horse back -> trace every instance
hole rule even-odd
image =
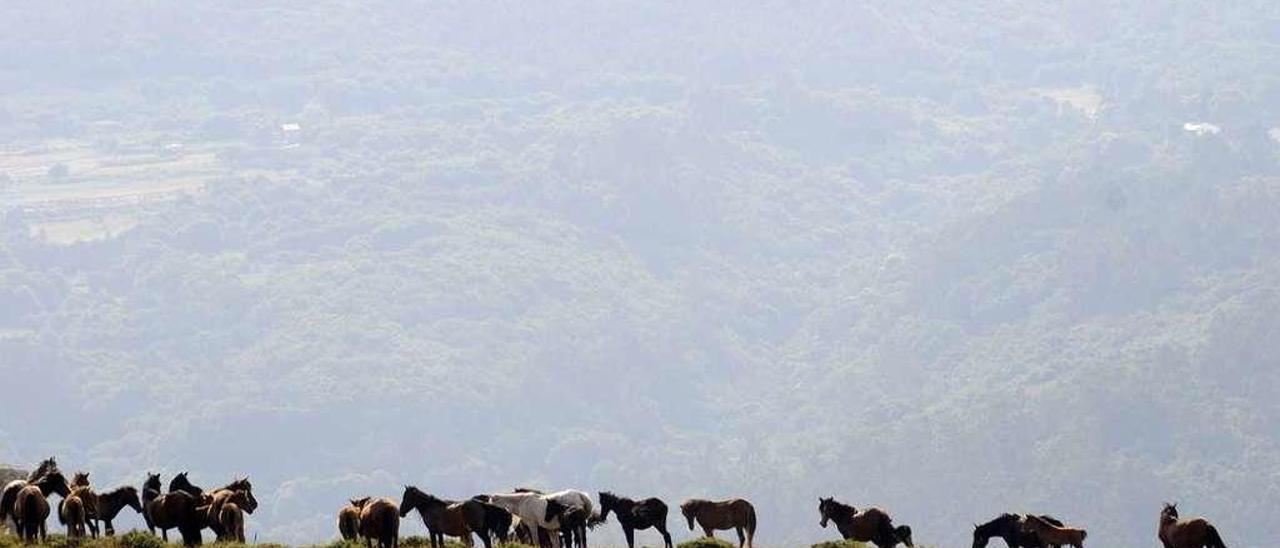
[[[32,485],[28,485],[23,487],[17,496],[14,513],[20,516],[25,524],[28,520],[43,521],[49,516],[50,510],[48,502],[43,493],[38,487]]]
[[[0,496],[0,518],[3,518],[13,513],[18,493],[28,484],[25,480],[14,480],[6,484]]]

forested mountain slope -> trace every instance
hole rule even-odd
[[[159,2],[113,0],[88,5],[5,6],[0,26],[0,352],[0,459],[28,466],[51,453],[105,485],[188,469],[204,485],[251,473],[263,505],[248,526],[264,540],[310,543],[334,535],[332,514],[349,494],[398,494],[404,482],[453,498],[523,484],[663,497],[746,496],[758,504],[763,545],[801,544],[836,535],[817,528],[817,496],[885,506],[926,545],[965,545],[971,526],[1004,511],[1044,511],[1089,528],[1091,543],[1151,547],[1161,501],[1212,517],[1231,546],[1262,546],[1280,537],[1280,447],[1277,443],[1280,337],[1280,16],[1273,2],[1129,7],[1126,2],[922,2],[651,6],[648,2],[553,3]],[[137,200],[102,197],[122,188]]]

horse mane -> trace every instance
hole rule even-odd
[[[857,511],[856,507],[840,502],[833,497],[826,499],[822,499],[822,502],[830,505],[836,513],[846,515],[854,515]]]
[[[58,468],[55,457],[50,457],[39,464],[36,469],[29,473],[27,479],[28,483],[33,483],[50,473],[59,471]]]
[[[1026,517],[1029,520],[1045,528],[1056,528],[1058,527],[1050,523],[1039,516],[1032,514],[1027,514]]]
[[[527,493],[540,495],[544,495],[547,493],[544,491],[539,489],[527,487],[517,487],[513,489],[513,493]]]
[[[130,492],[137,493],[137,489],[133,486],[129,485],[124,485],[111,490],[100,494],[99,497],[105,497],[118,496],[122,493],[126,493]]]
[[[235,491],[239,490],[248,491],[252,490],[251,484],[248,478],[237,479],[219,489],[220,490]]]

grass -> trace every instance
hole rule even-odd
[[[166,544],[163,540],[144,531],[135,530],[116,537],[87,538],[75,541],[61,534],[50,535],[45,543],[38,545],[39,548],[175,548],[181,545],[177,543]],[[736,548],[737,544],[718,538],[700,538],[679,543],[676,548]],[[827,541],[811,545],[811,548],[873,548],[869,544],[852,541]],[[421,536],[409,536],[401,539],[399,544],[404,548],[425,548],[431,546],[428,538]],[[337,540],[326,544],[317,544],[304,548],[366,548],[362,542],[357,542]],[[23,544],[18,537],[7,533],[0,533],[0,548],[32,548]],[[213,548],[246,548],[247,545],[236,543],[207,543],[202,546]],[[518,543],[495,544],[495,548],[536,548]],[[455,540],[447,540],[444,548],[464,548],[463,544]],[[287,548],[279,544],[260,543],[252,546],[256,548]],[[482,548],[481,544],[477,543],[476,548]]]

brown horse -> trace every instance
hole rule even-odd
[[[398,548],[399,524],[399,517],[397,505],[391,498],[379,498],[370,500],[361,508],[360,525],[360,534],[365,540],[367,548],[373,548],[373,543],[376,538],[378,548]]]
[[[1158,528],[1158,537],[1165,548],[1225,548],[1225,544],[1214,526],[1202,517],[1179,519],[1176,503],[1166,503],[1161,513]]]
[[[71,481],[72,494],[76,494],[79,499],[79,504],[84,515],[84,524],[92,537],[97,538],[99,533],[96,521],[98,504],[98,496],[91,487],[88,472],[76,472]],[[60,522],[68,528],[69,535],[72,524],[66,521],[64,507],[68,503],[66,498],[59,504],[58,517]]]
[[[338,528],[341,536],[344,540],[353,541],[358,540],[360,525],[360,515],[362,507],[370,500],[370,496],[357,499],[351,499],[348,504],[339,510],[338,517]]]
[[[722,501],[713,501],[701,499],[689,499],[680,505],[682,513],[688,522],[690,531],[694,530],[695,521],[703,530],[706,537],[714,537],[714,531],[719,530],[735,529],[739,538],[739,548],[753,547],[753,540],[757,525],[756,512],[751,503],[743,499],[733,499]]]
[[[225,539],[230,532],[222,528],[222,514],[223,506],[234,498],[238,498],[237,507],[242,511],[251,514],[258,508],[258,502],[252,494],[252,486],[248,478],[238,479],[223,487],[207,492],[202,502],[208,506],[206,510],[206,521],[219,539]],[[243,516],[241,516],[241,525],[243,525]]]
[[[13,511],[18,493],[29,484],[49,474],[59,471],[56,461],[52,456],[42,462],[23,479],[13,480],[6,484],[0,494],[0,524],[4,524],[14,532],[19,532],[18,518]]]
[[[444,544],[446,535],[457,537],[468,547],[474,545],[470,534],[474,531],[482,535],[488,548],[489,544],[485,528],[483,509],[478,506],[470,506],[454,501],[441,499],[424,492],[413,486],[406,486],[402,498],[399,511],[400,518],[406,517],[412,510],[417,510],[428,530],[428,534],[432,548],[441,548]]]
[[[207,516],[200,509],[201,499],[185,490],[176,490],[166,494],[161,494],[161,482],[158,474],[149,474],[145,482],[142,497],[144,519],[152,535],[159,528],[165,541],[168,542],[167,529],[177,528],[182,535],[184,545],[189,546],[202,544],[201,530],[205,527]]]
[[[867,508],[860,511],[852,506],[841,503],[832,498],[819,498],[818,510],[821,517],[820,526],[826,528],[829,521],[834,523],[844,539],[862,542],[870,542],[881,548],[891,548],[900,543],[913,547],[911,528],[905,525],[895,527],[890,516],[884,511],[878,508]]]
[[[88,517],[87,516],[87,502],[85,496],[91,490],[86,486],[74,487],[70,494],[60,503],[59,519],[67,527],[67,537],[72,538],[81,538],[85,536]]]
[[[1035,515],[1028,514],[1022,524],[1023,531],[1034,532],[1045,544],[1064,545],[1068,544],[1076,548],[1082,548],[1087,535],[1087,530],[1063,526],[1057,526]]]
[[[233,491],[230,496],[225,497],[218,512],[218,521],[223,532],[219,541],[245,543],[244,522],[245,521],[243,508],[249,504],[249,498],[247,492],[242,490]]]
[[[56,493],[65,498],[69,495],[69,488],[65,479],[60,472],[55,470],[26,485],[19,490],[14,501],[13,514],[16,518],[19,534],[28,543],[35,542],[37,536],[42,543],[47,538],[46,521],[50,513],[50,508],[47,498],[50,494]]]

